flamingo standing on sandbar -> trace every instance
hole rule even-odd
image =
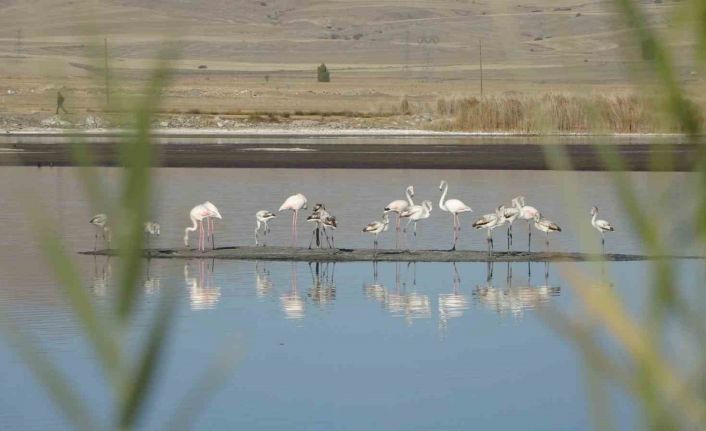
[[[256,213],[256,217],[257,225],[254,232],[255,234],[255,242],[256,246],[260,245],[259,242],[259,232],[262,226],[263,228],[263,235],[266,237],[269,232],[270,228],[269,229],[268,221],[276,217],[275,213],[265,210],[261,210]],[[263,246],[265,245],[263,240]]]
[[[90,219],[89,223],[95,226],[96,230],[95,232],[94,245],[94,251],[98,250],[97,249],[97,245],[98,231],[101,230],[103,240],[107,245],[110,249],[111,235],[111,231],[108,225],[108,219],[107,215],[103,213],[99,213]]]
[[[144,230],[146,239],[145,241],[148,246],[150,238],[156,236],[160,236],[160,232],[161,228],[159,223],[151,221],[149,221],[144,224]]]
[[[503,225],[506,221],[503,214],[506,207],[502,206],[497,207],[495,213],[486,214],[475,221],[472,225],[473,228],[478,229],[487,229],[487,237],[488,251],[489,255],[492,255],[493,249],[493,244],[492,231],[497,228]]]
[[[190,210],[190,217],[193,225],[185,229],[184,244],[188,247],[189,232],[199,230],[199,237],[198,250],[203,252],[205,249],[205,239],[206,233],[203,226],[204,220],[212,217],[222,219],[221,215],[217,210],[214,212],[203,204],[199,204]]]
[[[362,229],[362,233],[369,233],[374,235],[374,250],[377,250],[378,244],[378,235],[383,232],[387,231],[389,223],[389,217],[388,212],[384,212],[382,221],[374,221],[369,224]]]
[[[396,200],[389,203],[384,209],[385,213],[393,212],[397,214],[396,227],[396,232],[395,247],[398,248],[399,244],[399,235],[401,228],[400,221],[400,217],[401,213],[407,210],[414,205],[412,198],[414,195],[414,187],[411,185],[406,188],[405,192],[407,201],[403,200]]]
[[[417,222],[420,220],[429,218],[432,208],[432,202],[428,200],[424,200],[421,205],[415,205],[411,206],[405,211],[400,214],[400,218],[401,217],[410,219],[409,220],[403,231],[406,236],[407,228],[409,227],[410,223],[414,223],[414,237],[416,243],[417,229]]]
[[[455,250],[457,242],[460,236],[460,232],[461,226],[459,218],[459,214],[466,212],[472,212],[473,210],[463,202],[457,199],[453,199],[445,200],[448,190],[448,181],[442,180],[438,188],[443,191],[443,192],[440,198],[439,205],[440,209],[444,211],[449,212],[453,215],[453,245],[451,250]]]
[[[535,216],[540,213],[536,208],[531,206],[525,205],[525,196],[518,196],[513,202],[516,208],[518,208],[520,212],[519,217],[527,222],[528,230],[528,251],[531,251],[531,240],[532,232],[530,223],[535,220]]]
[[[513,243],[513,237],[512,228],[514,221],[518,219],[521,215],[521,211],[518,207],[518,197],[512,199],[512,206],[504,208],[503,217],[505,218],[505,222],[508,224],[507,235],[507,247],[509,251]]]
[[[298,212],[302,209],[307,209],[307,198],[302,194],[296,194],[287,198],[284,202],[279,209],[280,213],[282,211],[289,210],[293,212],[292,219],[292,224],[291,228],[292,236],[292,246],[295,247],[297,240],[297,226]]]
[[[534,227],[541,231],[546,233],[546,237],[545,248],[548,252],[549,242],[549,233],[556,232],[561,232],[562,230],[558,225],[550,220],[545,218],[538,211],[534,218]]]
[[[601,233],[602,241],[602,248],[605,253],[605,241],[604,232],[613,232],[615,229],[607,220],[597,219],[598,213],[598,206],[593,206],[590,213],[592,217],[591,222],[592,226],[596,229]]]
[[[216,206],[209,201],[207,201],[202,204],[213,214],[218,214],[218,217],[213,216],[209,216],[207,219],[208,235],[210,239],[212,245],[212,249],[216,249],[215,248],[214,223],[213,218],[221,218],[218,210]]]

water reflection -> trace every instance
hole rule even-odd
[[[205,259],[198,259],[196,262],[198,273],[196,277],[190,277],[190,261],[184,265],[184,277],[186,286],[189,292],[189,296],[191,309],[197,311],[211,309],[215,308],[219,301],[221,296],[220,287],[214,285],[214,280],[213,273],[215,262],[211,261],[211,268]]]
[[[473,293],[476,302],[502,316],[509,314],[518,319],[523,318],[525,311],[534,309],[544,306],[550,302],[552,298],[561,294],[561,287],[549,285],[549,264],[545,262],[543,284],[533,286],[531,280],[531,266],[528,264],[527,286],[512,286],[512,264],[508,262],[506,283],[505,287],[497,287],[492,284],[494,263],[490,262],[488,266],[486,282],[484,285],[478,285]]]
[[[291,262],[291,274],[290,278],[291,282],[289,292],[280,296],[281,305],[286,319],[290,319],[299,320],[304,318],[305,314],[305,303],[298,290],[297,271],[297,262]]]
[[[395,289],[389,290],[382,284],[378,280],[378,266],[377,262],[373,262],[373,282],[363,284],[363,291],[365,296],[381,304],[385,310],[394,316],[399,317],[404,317],[407,324],[411,325],[415,319],[429,319],[432,315],[432,311],[431,302],[428,295],[417,292],[416,279],[416,262],[411,262],[407,264],[405,272],[405,280],[401,284],[400,269],[400,262],[395,262]],[[412,285],[410,289],[407,288],[407,279],[411,268],[412,276]]]
[[[310,263],[309,267],[312,279],[312,286],[307,293],[307,297],[322,308],[326,307],[331,304],[336,298],[336,285],[334,281],[335,266],[335,262],[329,262],[323,263],[317,262],[315,263]]]
[[[448,328],[448,323],[449,319],[462,317],[464,313],[469,307],[469,300],[467,295],[463,294],[460,290],[460,285],[461,281],[456,264],[454,261],[453,266],[452,291],[451,293],[439,293],[438,298],[439,326],[444,334]]]
[[[143,286],[144,286],[144,290],[147,295],[152,295],[158,292],[161,287],[161,278],[158,276],[152,276],[151,270],[152,260],[148,258],[146,266],[146,275],[145,280]]]
[[[267,268],[266,262],[256,261],[255,270],[255,278],[256,276],[255,284],[256,294],[257,298],[261,299],[266,297],[270,295],[274,289],[272,280],[271,282],[270,272]]]
[[[95,295],[102,297],[107,295],[109,283],[112,276],[112,268],[110,256],[106,257],[102,262],[99,262],[100,259],[96,256],[94,256],[93,263],[94,268],[91,286],[91,289]]]

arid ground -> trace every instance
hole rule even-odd
[[[159,127],[236,129],[270,122],[285,127],[313,126],[344,127],[431,128],[445,115],[436,107],[439,98],[480,97],[480,44],[482,48],[484,96],[540,97],[551,92],[572,95],[618,95],[651,93],[654,82],[641,61],[646,55],[611,2],[462,0],[406,1],[204,0],[95,0],[0,0],[0,128],[10,130],[27,127],[104,127],[118,124],[124,100],[142,92],[156,57],[166,55],[172,78],[164,92]],[[683,31],[673,1],[644,2],[643,6],[653,25],[670,38],[680,78],[698,102],[705,82],[688,61],[692,47],[682,41]],[[316,66],[325,62],[332,74],[330,83],[316,82]],[[54,116],[58,89],[65,95],[68,115]],[[106,99],[105,44],[107,39],[111,102]]]

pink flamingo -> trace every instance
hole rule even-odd
[[[184,244],[188,247],[188,234],[199,229],[199,236],[198,251],[205,251],[205,238],[206,234],[204,230],[203,220],[207,218],[207,224],[209,218],[214,218],[223,219],[217,209],[214,211],[204,204],[196,205],[190,212],[190,217],[193,225],[185,229]],[[211,206],[216,207],[211,204]]]
[[[302,209],[307,209],[307,198],[302,194],[296,194],[287,198],[284,202],[279,209],[280,212],[285,210],[289,210],[293,212],[291,229],[292,235],[292,246],[295,247],[297,240],[297,226],[298,212]]]
[[[405,192],[407,201],[403,200],[396,200],[389,203],[384,209],[385,213],[393,212],[397,214],[396,227],[396,232],[395,247],[398,248],[399,244],[399,234],[401,229],[400,214],[408,209],[414,205],[412,198],[414,195],[414,189],[412,185],[411,185],[406,188]]]
[[[221,218],[219,211],[216,206],[209,201],[207,201],[202,204],[213,214],[207,218],[208,230],[208,235],[210,238],[212,246],[212,249],[215,249],[214,223],[213,218]]]

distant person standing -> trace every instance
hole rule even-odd
[[[59,90],[57,93],[57,105],[56,112],[57,116],[59,114],[59,110],[61,110],[65,113],[68,114],[67,110],[64,107],[64,103],[65,99],[61,92]]]

